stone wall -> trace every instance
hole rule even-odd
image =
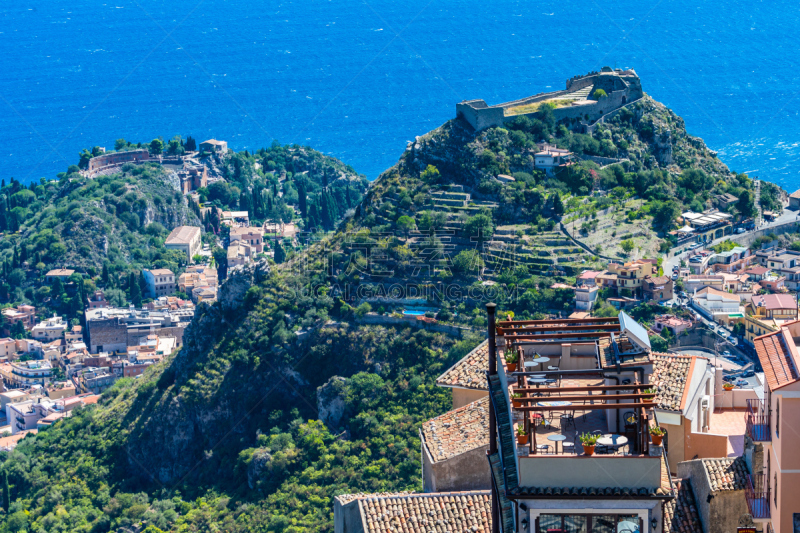
[[[583,120],[590,122],[597,120],[610,112],[643,96],[640,80],[632,71],[623,73],[619,72],[592,72],[585,76],[567,79],[566,90],[543,93],[490,107],[483,99],[463,101],[456,104],[457,117],[463,118],[477,131],[490,127],[502,125],[506,121],[523,115],[518,115],[506,117],[504,112],[506,108],[534,103],[569,94],[592,84],[608,93],[607,97],[589,104],[557,108],[554,112],[555,120]]]
[[[127,333],[127,326],[124,321],[117,317],[87,321],[87,333],[89,341],[90,353],[98,353],[98,347],[102,347],[102,351],[126,351],[128,338]]]
[[[449,334],[461,338],[468,332],[474,331],[472,329],[463,327],[434,323],[429,323],[421,320],[417,320],[416,317],[407,317],[401,318],[376,314],[377,313],[369,313],[361,318],[355,319],[358,324],[376,324],[392,326],[411,327]]]
[[[677,477],[683,479],[690,479],[704,533],[728,533],[736,530],[739,524],[740,517],[748,512],[747,506],[744,496],[744,490],[711,491],[708,477],[701,459],[682,462],[677,465]]]
[[[433,463],[420,434],[421,441],[423,464],[423,491],[427,493],[434,492],[452,492],[491,489],[491,474],[489,463],[486,459],[488,445],[476,448],[438,463]]]

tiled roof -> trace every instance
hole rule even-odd
[[[768,310],[779,309],[797,309],[797,302],[793,296],[788,294],[769,294],[765,295],[754,295],[752,298],[753,304],[757,306],[762,306]]]
[[[789,197],[792,198],[800,198],[800,189],[798,189],[798,190],[792,193]]]
[[[396,492],[366,493],[355,493],[339,495],[334,498],[342,505],[345,505],[355,500],[367,498],[375,498],[398,497],[407,496],[415,493],[408,491],[401,492]]]
[[[360,498],[359,505],[365,533],[409,532],[426,531],[442,532],[449,531],[454,532],[491,533],[491,498],[489,490],[469,492],[411,494],[400,496],[368,496]]]
[[[474,449],[487,446],[489,441],[488,424],[489,411],[488,396],[443,414],[422,424],[421,431],[424,443],[434,462],[442,461]]]
[[[769,269],[763,266],[756,266],[754,267],[749,269],[745,271],[745,273],[755,275],[761,275],[765,274],[770,271],[769,270]]]
[[[189,226],[179,226],[172,230],[165,241],[165,244],[188,244],[193,239],[200,234],[201,230],[199,227]]]
[[[740,300],[739,296],[732,294],[716,289],[712,287],[706,287],[698,291],[696,296],[707,294],[713,294],[718,296],[724,299],[730,300],[734,300],[738,301]]]
[[[488,339],[474,349],[447,371],[437,378],[436,385],[444,387],[451,387],[472,389],[479,390],[488,390],[485,373],[488,369]]]
[[[683,480],[677,479],[675,485],[677,494],[674,499],[669,501],[664,504],[664,533],[689,533],[702,532],[703,530],[690,482],[689,480]]]
[[[694,357],[688,356],[680,356],[662,353],[653,353],[655,361],[650,381],[656,389],[655,403],[658,408],[670,411],[682,411],[683,401],[685,389],[690,380],[690,371]]]
[[[723,491],[744,490],[748,473],[744,458],[740,456],[735,458],[703,459],[702,462],[708,476],[710,483],[710,488],[712,492]]]
[[[656,277],[647,277],[643,280],[646,282],[653,283],[651,284],[657,285],[666,284],[670,282],[671,280],[672,279],[667,276],[660,276]]]
[[[774,390],[782,386],[795,381],[799,378],[793,363],[790,351],[783,336],[783,332],[780,330],[769,334],[755,338],[753,342],[760,362],[764,371],[765,378],[770,390]]]

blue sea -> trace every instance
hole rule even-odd
[[[111,147],[117,137],[140,142],[176,135],[223,139],[236,150],[255,150],[276,140],[307,145],[343,160],[372,179],[396,161],[408,142],[454,116],[456,101],[481,97],[491,104],[563,87],[566,78],[605,66],[635,68],[647,92],[685,118],[690,133],[702,137],[732,169],[770,180],[792,190],[800,186],[800,75],[795,60],[800,4],[786,1],[720,1],[674,0],[599,1],[351,0],[253,1],[58,0],[42,1],[20,0],[0,6],[0,176],[28,181],[51,177],[78,161],[79,150],[96,145]]]

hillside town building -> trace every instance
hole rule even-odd
[[[182,347],[183,333],[194,315],[194,307],[175,310],[168,310],[156,311],[116,308],[86,310],[87,342],[91,353],[96,354],[100,352],[126,352],[128,347],[137,345],[140,338],[152,334],[163,336],[173,336],[176,340],[176,347]]]
[[[201,228],[192,226],[179,226],[172,230],[165,241],[165,248],[181,251],[187,255],[187,261],[191,263],[194,256],[198,254],[201,248]]]
[[[163,296],[168,296],[174,294],[176,290],[175,275],[170,269],[143,269],[142,273],[146,286],[146,297],[154,299]]]

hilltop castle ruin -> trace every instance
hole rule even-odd
[[[574,126],[592,124],[605,115],[643,96],[640,79],[634,70],[613,69],[605,67],[600,71],[574,77],[566,81],[566,90],[538,94],[523,99],[491,106],[481,99],[462,101],[456,105],[457,117],[464,119],[476,130],[502,125],[505,121],[512,120],[518,116],[534,115],[545,101],[555,106],[553,113],[557,121],[567,121]],[[594,92],[601,88],[605,95],[598,98]]]

